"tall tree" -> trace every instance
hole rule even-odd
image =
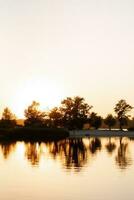
[[[97,113],[92,112],[90,116],[89,121],[90,125],[96,129],[100,128],[102,123],[102,117],[97,115]]]
[[[62,114],[60,110],[58,110],[60,109],[56,107],[52,109],[48,115],[49,119],[49,123],[50,127],[60,127],[61,126],[62,118]]]
[[[39,105],[41,104],[37,103],[39,102],[33,101],[31,105],[29,106],[28,107],[24,112],[25,118],[26,118],[25,122],[25,126],[32,126],[36,127],[40,126],[38,127],[44,126],[45,122],[45,115],[46,117],[45,113],[39,110]]]
[[[110,131],[112,127],[116,124],[116,120],[113,116],[112,114],[108,114],[106,118],[105,117],[104,122],[109,128]]]
[[[116,105],[114,109],[115,113],[117,114],[117,118],[119,122],[120,128],[121,131],[124,125],[127,125],[127,121],[128,115],[127,116],[128,112],[130,112],[131,111],[133,107],[131,105],[127,104],[127,102],[126,101],[122,99],[122,100],[119,101]]]
[[[63,126],[64,126],[69,129],[82,129],[84,124],[87,120],[89,116],[90,113],[89,112],[92,107],[93,106],[89,106],[86,102],[85,104],[85,99],[78,96],[77,96],[73,98],[69,97],[65,99],[61,102],[61,105],[60,110],[63,116],[62,121]]]
[[[0,126],[4,128],[14,128],[16,125],[16,118],[14,114],[12,113],[8,107],[6,107],[3,112],[2,115],[1,121],[0,122]]]

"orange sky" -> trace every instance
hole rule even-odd
[[[59,104],[62,99],[67,96],[72,96],[79,95],[85,98],[88,103],[94,106],[93,110],[102,115],[112,112],[116,102],[122,98],[127,100],[133,106],[134,98],[133,90],[134,86],[134,81],[133,77],[134,71],[134,60],[133,56],[134,48],[134,3],[130,0],[126,1],[114,0],[87,1],[71,0],[41,0],[37,1],[25,0],[0,1],[0,17],[1,21],[0,32],[0,53],[1,57],[0,62],[0,104],[1,111],[5,106],[9,106],[19,117],[22,117],[24,108],[34,100],[40,101],[42,108],[48,108]]]

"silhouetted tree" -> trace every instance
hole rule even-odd
[[[26,119],[24,123],[25,123],[25,126],[29,126],[40,127],[45,125],[45,115],[46,117],[45,113],[39,110],[39,105],[41,104],[37,103],[39,102],[33,101],[31,105],[26,109],[24,114]]]
[[[78,96],[71,98],[69,97],[62,101],[61,104],[60,110],[63,116],[62,121],[63,126],[69,129],[82,129],[85,122],[87,122],[87,120],[89,116],[89,112],[92,107],[93,106],[90,106],[86,103],[85,102],[84,98],[82,98]]]
[[[48,115],[49,119],[49,126],[52,127],[60,127],[61,125],[62,118],[62,114],[58,108],[56,107],[52,109]]]
[[[116,123],[116,119],[111,115],[113,114],[108,114],[106,118],[105,117],[104,122],[109,128],[110,131],[111,129]]]
[[[0,121],[0,127],[5,128],[14,128],[16,125],[16,118],[14,114],[12,114],[12,113],[8,107],[6,107],[3,112],[2,115],[2,119]]]
[[[102,121],[102,117],[97,115],[97,113],[92,112],[90,116],[90,117],[89,121],[90,125],[96,129],[99,129],[97,128],[101,127]]]
[[[121,131],[123,129],[121,128],[125,125],[127,125],[127,117],[128,117],[127,113],[132,110],[133,107],[131,105],[127,104],[125,100],[120,100],[116,105],[114,109],[115,113],[117,114],[117,118],[119,122],[120,128]]]

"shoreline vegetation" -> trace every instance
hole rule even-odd
[[[5,108],[2,114],[2,118],[0,120],[0,139],[8,139],[23,140],[27,139],[29,140],[60,139],[72,136],[128,136],[128,135],[132,136],[134,133],[134,117],[129,116],[129,112],[134,108],[124,100],[118,101],[114,108],[115,116],[109,114],[104,118],[94,112],[91,112],[92,106],[85,102],[84,98],[77,96],[72,98],[68,97],[62,101],[60,106],[56,107],[49,111],[41,111],[39,108],[40,104],[35,101],[25,109],[24,114],[25,118],[24,121],[24,125],[18,125],[16,116],[12,113],[8,107]],[[127,132],[122,130],[127,129]],[[119,130],[114,131],[118,128]],[[104,129],[106,130],[99,130]]]
[[[93,137],[132,137],[133,139],[134,135],[134,131],[124,130],[107,130],[109,129],[101,130],[102,129],[96,130],[70,130],[66,130],[62,128],[34,128],[18,127],[20,128],[6,129],[7,128],[0,129],[0,141],[2,140],[21,141],[36,141],[55,140],[59,140],[67,138],[74,138]]]
[[[0,140],[4,140],[2,139],[9,140],[50,140],[55,139],[53,140],[59,139],[63,139],[67,137],[69,137],[69,132],[66,130],[62,128],[41,128],[23,127],[18,127],[14,128],[0,128]]]

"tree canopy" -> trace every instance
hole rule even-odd
[[[46,115],[45,114],[45,113],[39,110],[39,105],[41,104],[37,103],[39,102],[33,101],[31,105],[29,106],[28,107],[24,112],[25,118],[26,118],[25,122],[25,126],[38,126],[36,127],[40,126],[43,126],[44,124],[44,119]]]
[[[2,115],[2,117],[0,121],[0,127],[5,128],[14,128],[16,125],[16,118],[14,114],[12,113],[8,107],[6,107],[3,112]]]
[[[90,109],[93,107],[85,103],[85,99],[81,97],[77,96],[73,98],[69,97],[68,97],[61,102],[61,105],[60,110],[63,116],[62,121],[63,126],[70,129],[82,129],[84,124],[87,120],[90,114]]]
[[[54,108],[50,111],[48,115],[49,121],[49,127],[61,127],[62,123],[62,114],[59,109],[59,108],[56,107]]]
[[[65,128],[69,130],[78,129],[89,128],[90,126],[96,129],[101,128],[99,127],[105,128],[104,124],[108,126],[109,130],[113,127],[114,125],[116,129],[119,124],[119,126],[122,131],[123,127],[128,128],[128,130],[134,130],[134,120],[130,118],[129,112],[131,111],[133,107],[126,102],[126,101],[122,99],[123,100],[118,101],[114,108],[116,115],[114,118],[112,114],[108,114],[106,118],[104,120],[101,116],[94,112],[90,113],[92,106],[85,102],[85,99],[79,96],[74,96],[76,97],[68,97],[64,99],[59,107],[55,107],[52,109],[48,111],[41,111],[39,108],[40,104],[38,102],[34,101],[25,109],[24,114],[25,117],[24,122],[24,126],[28,127],[55,128]],[[19,124],[15,116],[10,110],[7,106],[3,112],[0,121],[0,127],[11,128],[9,127],[14,127],[18,124],[19,127]],[[116,126],[116,124],[117,120],[118,122]]]
[[[90,116],[89,121],[90,125],[96,129],[100,128],[102,123],[102,117],[97,115],[97,113],[92,112]]]
[[[108,114],[106,118],[105,117],[104,122],[109,128],[110,131],[112,127],[116,124],[116,120],[113,116],[112,114]]]
[[[133,107],[126,102],[125,100],[121,99],[116,105],[114,109],[115,113],[117,114],[117,118],[119,122],[120,128],[122,131],[123,126],[127,124],[128,112],[130,112],[131,111]]]

